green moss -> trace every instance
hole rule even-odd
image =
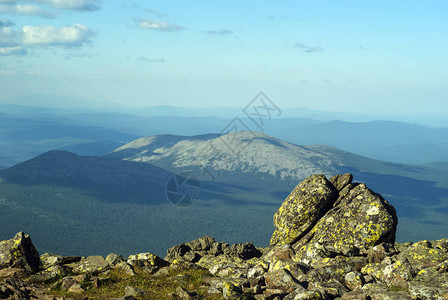
[[[409,292],[409,288],[405,286],[401,285],[393,285],[388,287],[391,292],[399,292],[403,291],[405,292]]]
[[[123,270],[116,268],[110,271],[103,285],[98,288],[91,287],[91,284],[83,284],[83,287],[87,290],[83,293],[79,294],[70,293],[61,289],[59,284],[55,286],[50,290],[50,294],[61,297],[68,297],[75,300],[88,298],[94,300],[107,299],[115,297],[122,297],[125,293],[124,291],[126,286],[131,286],[148,292],[138,299],[171,299],[168,295],[174,293],[179,285],[188,290],[197,292],[202,298],[211,299],[219,299],[221,296],[214,298],[206,293],[207,289],[204,285],[204,279],[210,276],[208,271],[201,269],[196,269],[182,270],[172,269],[165,275],[157,276],[153,276],[147,273],[142,270],[136,269],[136,276],[128,276]]]

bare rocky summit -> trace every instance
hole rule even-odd
[[[399,244],[395,242],[395,231],[398,223],[395,210],[383,197],[367,188],[365,184],[352,182],[352,174],[343,174],[328,179],[323,175],[313,175],[301,182],[285,200],[274,216],[275,231],[268,248],[257,248],[251,242],[232,245],[207,236],[175,246],[167,250],[167,256],[163,258],[149,252],[132,255],[127,258],[112,253],[108,256],[70,257],[46,253],[39,256],[28,235],[19,232],[14,239],[0,242],[0,299],[265,299],[443,299],[448,300],[448,239]]]

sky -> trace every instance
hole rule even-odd
[[[187,107],[222,106],[243,107],[262,90],[279,107],[302,107],[315,110],[404,115],[448,116],[448,1],[421,0],[385,1],[295,0],[259,1],[230,0],[226,1],[149,0],[145,1],[77,0],[0,0],[0,100],[39,95],[49,95],[64,98],[81,98],[94,103],[112,103],[129,106],[145,106],[168,105]]]

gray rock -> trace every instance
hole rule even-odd
[[[435,300],[444,300],[448,299],[448,286],[442,286],[442,285],[429,282],[413,282],[409,284],[409,292],[413,299],[430,300],[434,299]]]
[[[40,265],[41,269],[47,269],[53,266],[60,265],[64,265],[79,262],[82,258],[83,257],[75,256],[65,256],[52,254],[48,253],[45,253],[40,256]]]
[[[101,256],[90,256],[86,258],[84,258],[79,262],[74,264],[73,267],[73,271],[74,273],[83,274],[98,274],[102,272],[104,272],[110,269],[110,266],[105,259]]]
[[[223,282],[222,287],[223,298],[226,299],[240,299],[242,296],[242,291],[241,287],[238,286],[233,283],[228,281],[229,282]]]
[[[245,260],[250,259],[255,257],[259,257],[263,254],[250,242],[246,243],[244,243],[236,244],[232,245],[230,249],[230,255],[235,255]]]
[[[123,256],[115,254],[116,253],[110,253],[106,258],[107,263],[113,267],[122,262],[126,262],[126,260]]]
[[[196,292],[192,291],[188,291],[188,290],[180,286],[176,288],[176,295],[181,299],[187,300],[191,299],[195,299],[199,297],[199,296]]]
[[[146,291],[145,291],[141,289],[136,288],[132,286],[126,286],[125,289],[125,294],[126,296],[141,297],[145,295]]]
[[[345,276],[345,283],[347,287],[351,290],[356,290],[361,289],[365,282],[363,275],[359,272],[354,271],[347,273]]]
[[[169,263],[158,256],[152,253],[147,252],[129,256],[127,262],[130,266],[141,268],[151,273],[155,273],[157,271],[161,268],[169,265]]]
[[[5,268],[21,268],[26,270],[27,272],[32,273],[39,271],[40,260],[39,255],[37,251],[31,241],[30,237],[22,232],[18,232],[13,239],[0,242],[0,269]]]
[[[336,175],[330,178],[329,182],[330,181],[338,191],[342,191],[345,187],[352,183],[353,178],[352,174],[346,173],[347,174],[340,175]]]
[[[324,175],[313,175],[298,184],[284,201],[274,216],[274,221],[275,231],[271,238],[270,245],[282,245],[296,242],[311,230],[318,220],[330,209],[337,198],[338,192],[330,182],[326,179]]]
[[[358,184],[353,187],[344,198],[342,198],[339,204],[328,211],[303,238],[294,245],[294,249],[299,256],[304,256],[303,250],[309,251],[309,244],[319,243],[330,251],[342,255],[346,255],[350,253],[355,256],[359,249],[368,249],[382,242],[394,244],[395,240],[395,234],[398,221],[395,210],[384,198],[370,190],[363,184]]]

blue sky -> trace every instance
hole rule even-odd
[[[244,106],[260,91],[264,91],[279,107],[300,107],[328,111],[365,112],[394,115],[446,115],[448,108],[448,1],[349,1],[327,0],[291,1],[165,1],[15,0],[0,0],[0,100],[42,94],[69,97],[84,98],[94,102],[113,102],[125,105],[142,106],[164,105],[187,106]]]

